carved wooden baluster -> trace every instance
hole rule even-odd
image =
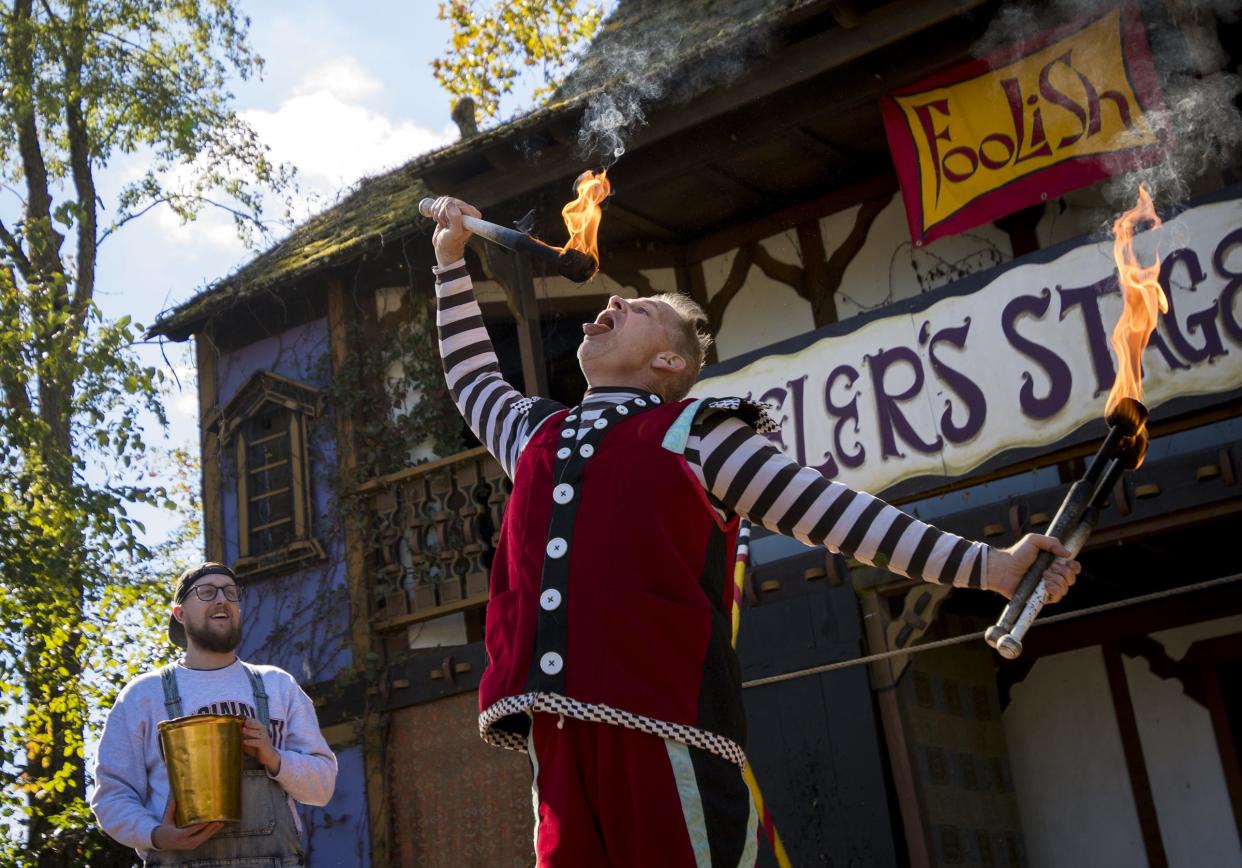
[[[434,584],[432,580],[432,568],[435,557],[435,543],[432,514],[435,506],[427,490],[426,477],[420,476],[403,483],[403,494],[407,499],[409,520],[405,537],[410,556],[409,576],[412,580],[411,587],[407,588],[411,595],[413,609],[433,608],[436,604]]]
[[[408,602],[401,584],[404,568],[400,561],[399,544],[402,532],[398,524],[398,505],[397,492],[393,489],[385,488],[375,494],[372,501],[375,519],[375,528],[369,560],[374,566],[376,585],[377,606],[383,608],[385,617],[393,617],[408,613]]]
[[[483,469],[484,480],[491,486],[491,493],[487,501],[492,517],[492,531],[491,548],[493,551],[499,543],[499,535],[504,511],[512,485],[498,463],[489,455],[484,458]]]
[[[461,509],[468,504],[468,497],[462,490],[458,475],[462,465],[454,465],[444,476],[447,488],[441,502],[445,519],[441,527],[442,534],[439,561],[442,571],[438,588],[441,605],[459,601],[463,598],[462,571],[459,567],[463,557],[464,538]]]
[[[433,584],[437,586],[438,595],[453,596],[453,592],[449,578],[452,557],[449,526],[453,518],[447,502],[452,492],[452,479],[450,471],[446,469],[428,475],[428,486],[429,507],[427,515],[431,523],[428,538],[428,551]],[[446,602],[443,598],[438,602]]]
[[[463,557],[457,564],[461,568],[466,597],[471,597],[486,593],[488,588],[488,569],[483,557],[491,547],[491,533],[484,534],[484,526],[491,517],[485,511],[486,497],[490,491],[482,477],[484,468],[481,459],[475,458],[458,466],[456,476],[459,490],[463,493],[465,501],[459,512],[462,517],[463,543],[461,552]]]

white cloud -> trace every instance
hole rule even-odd
[[[363,98],[382,90],[383,84],[350,55],[327,60],[305,75],[275,110],[251,109],[238,112],[270,149],[273,162],[295,166],[303,200],[295,205],[294,218],[301,222],[326,207],[359,178],[393,168],[414,157],[454,141],[458,134],[452,124],[437,132],[404,120],[395,120],[360,103]],[[226,262],[247,258],[230,214],[207,206],[193,223],[185,225],[166,207],[153,212],[158,233],[167,241],[184,246],[189,256],[205,254]],[[281,209],[271,202],[265,210],[274,218]]]
[[[309,73],[294,89],[294,96],[321,93],[329,93],[345,101],[356,101],[382,90],[383,84],[365,69],[357,59],[351,56],[342,56],[330,60]]]
[[[407,121],[395,120],[359,103],[360,98],[382,86],[354,58],[334,58],[309,73],[275,111],[250,110],[240,113],[271,149],[274,160],[296,166],[301,184],[307,193],[330,200],[361,177],[395,167],[414,157],[454,141],[457,134],[452,125],[436,132]]]
[[[223,210],[206,205],[192,223],[184,223],[169,207],[161,207],[152,211],[159,233],[164,239],[182,247],[184,252],[191,256],[207,253],[213,258],[218,257],[235,260],[245,252],[245,245],[238,236],[235,222],[232,216]]]

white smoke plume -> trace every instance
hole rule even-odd
[[[1158,202],[1170,203],[1191,196],[1201,179],[1242,168],[1242,116],[1237,101],[1242,89],[1242,78],[1225,68],[1228,59],[1217,38],[1217,22],[1235,22],[1242,13],[1242,0],[1169,0],[1165,3],[1141,3],[1141,9],[1165,105],[1163,110],[1147,112],[1147,118],[1166,145],[1166,157],[1156,164],[1136,170],[1122,170],[1103,188],[1105,197],[1120,208],[1132,205],[1140,182]],[[1097,15],[1117,4],[1111,0],[1057,0],[1005,6],[995,17],[984,36],[971,49],[977,57],[1077,18]]]
[[[578,131],[579,150],[584,158],[609,167],[624,154],[629,141],[637,129],[646,124],[646,108],[655,102],[683,103],[713,88],[725,86],[739,76],[751,60],[766,51],[769,36],[762,28],[745,28],[706,44],[689,44],[686,38],[660,38],[641,48],[608,47],[594,54],[591,67],[573,81],[573,89],[579,92],[592,92]]]

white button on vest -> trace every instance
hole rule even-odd
[[[542,593],[540,600],[541,608],[546,611],[554,611],[559,607],[562,601],[562,596],[560,592],[554,588],[550,588]]]
[[[557,559],[563,556],[566,552],[568,547],[567,542],[564,538],[557,537],[550,540],[547,545],[546,550],[548,556]]]
[[[572,451],[569,447],[563,447],[557,451],[557,457],[562,460],[568,458]]]
[[[563,669],[563,661],[562,656],[554,652],[549,652],[541,656],[540,665],[542,671],[548,675],[556,675]]]
[[[605,428],[608,424],[608,420],[604,418],[599,418],[593,423],[593,427],[598,430]]]
[[[594,454],[594,449],[592,445],[588,443],[581,445],[579,451],[580,455],[585,458],[589,458]]]
[[[641,407],[645,407],[647,402],[642,398],[635,398],[633,402],[636,406]]]
[[[561,435],[564,438],[570,438],[575,435],[575,431],[571,428],[567,428],[562,430]]]
[[[627,406],[621,405],[616,408],[616,412],[620,415],[627,415],[629,411]]]
[[[572,414],[565,417],[565,422],[572,422],[577,420],[577,415]]]
[[[654,394],[648,396],[653,404],[658,404],[662,401],[659,396]]]
[[[574,494],[574,490],[571,485],[563,483],[555,487],[553,493],[553,498],[556,503],[563,505],[569,503],[573,498]]]

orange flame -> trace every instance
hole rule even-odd
[[[1117,374],[1106,403],[1105,416],[1110,415],[1122,398],[1130,397],[1141,402],[1143,398],[1142,375],[1142,354],[1157,324],[1159,315],[1168,311],[1168,300],[1157,279],[1160,271],[1159,256],[1151,266],[1142,266],[1133,248],[1133,237],[1137,224],[1146,223],[1153,229],[1163,225],[1144,186],[1140,186],[1136,207],[1121,215],[1113,224],[1114,252],[1123,299],[1123,311],[1111,335],[1111,343],[1117,363]]]
[[[611,192],[611,185],[606,176],[606,169],[596,173],[588,170],[578,177],[576,183],[577,197],[562,209],[562,216],[569,234],[569,240],[563,249],[577,250],[599,260],[597,235],[602,216],[600,205]]]

